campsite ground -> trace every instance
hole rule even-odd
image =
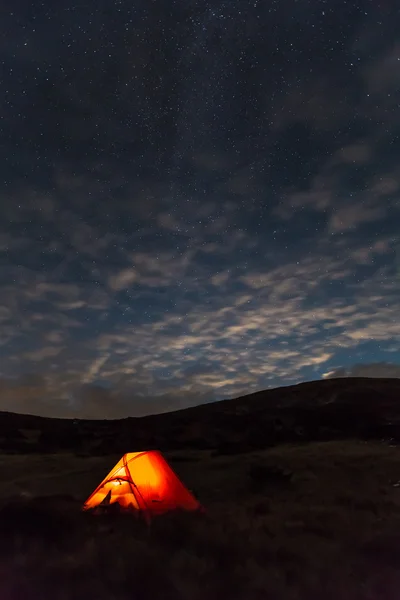
[[[118,516],[102,518],[80,513],[81,503],[120,456],[82,458],[72,455],[10,455],[1,457],[0,472],[1,596],[3,600],[51,598],[55,600],[88,598],[201,600],[205,598],[310,600],[322,598],[340,600],[398,600],[400,585],[400,487],[396,486],[400,473],[400,450],[385,444],[346,441],[280,446],[264,451],[233,456],[214,456],[208,452],[167,453],[173,467],[208,509],[205,516],[172,515],[155,520],[150,530],[134,518]],[[23,493],[26,501],[16,500]]]

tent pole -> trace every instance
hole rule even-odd
[[[144,506],[145,519],[148,525],[150,524],[151,520],[150,515],[147,504],[144,499],[142,495],[134,482],[134,481],[130,472],[127,461],[126,460],[126,456],[124,455],[123,459],[125,470],[126,471],[128,472],[129,476],[128,480],[132,493],[134,496],[139,506],[139,503],[137,499],[138,494]],[[136,491],[137,491],[137,495],[134,490],[133,487],[134,487]]]

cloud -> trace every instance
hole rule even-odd
[[[137,277],[136,271],[131,268],[125,268],[117,273],[110,276],[108,283],[112,290],[117,291],[129,288],[135,281]]]
[[[56,357],[62,351],[62,347],[52,346],[47,346],[33,352],[29,352],[25,354],[25,358],[31,361],[36,362],[40,362],[44,360],[49,358]]]
[[[230,276],[230,271],[226,271],[221,273],[217,273],[211,277],[211,281],[214,286],[218,287],[227,282]]]
[[[361,203],[346,207],[342,207],[338,210],[334,210],[329,221],[329,227],[332,232],[342,232],[346,230],[354,228],[364,223],[373,222],[383,219],[386,214],[386,207],[382,206],[369,206]]]
[[[351,255],[355,262],[359,264],[372,264],[375,259],[379,256],[390,255],[391,251],[390,240],[383,238],[379,240],[368,246],[362,246],[353,250],[351,253]]]
[[[371,147],[364,143],[359,143],[348,146],[346,146],[338,151],[337,156],[341,161],[345,163],[356,164],[363,164],[367,163],[371,160],[372,156]]]
[[[338,121],[347,122],[351,131],[352,123],[360,133],[356,136],[338,136],[339,144],[331,144],[329,151],[311,159],[311,150],[303,149],[304,156],[310,156],[313,167],[298,187],[295,183],[280,191],[280,203],[273,208],[273,213],[282,220],[301,219],[303,224],[311,211],[321,216],[318,227],[328,233],[340,234],[359,228],[365,228],[376,221],[381,221],[381,227],[385,227],[385,220],[396,217],[399,205],[396,195],[400,187],[400,175],[396,161],[391,153],[393,131],[397,131],[400,121],[396,116],[396,88],[400,70],[398,41],[377,44],[376,34],[366,25],[355,37],[353,51],[358,62],[353,64],[359,96],[354,109],[339,101],[339,111],[329,123],[340,130]],[[287,126],[291,118],[302,119],[302,111],[282,109],[286,118],[281,122],[281,127]],[[323,120],[318,116],[309,115],[310,128],[321,129]],[[334,109],[330,99],[326,98],[321,107],[329,118]],[[300,87],[299,96],[294,95],[289,102],[300,102],[309,93]],[[312,83],[305,81],[302,87],[308,87]],[[375,48],[371,59],[371,46]]]
[[[379,177],[373,185],[371,192],[379,196],[393,194],[399,190],[400,186],[400,173],[390,174]]]
[[[324,374],[323,377],[327,379],[345,377],[358,377],[381,378],[400,378],[400,365],[387,363],[372,363],[370,364],[357,364],[351,367],[347,368],[346,367],[338,368]]]
[[[390,98],[390,92],[395,92],[398,88],[400,84],[400,68],[399,66],[400,44],[397,40],[388,51],[371,62],[367,66],[364,70],[364,75],[369,93]]]
[[[83,383],[91,383],[99,374],[102,368],[109,358],[109,354],[106,354],[99,357],[91,363],[87,372],[82,379]]]
[[[363,178],[363,190],[353,188],[347,182],[359,177],[358,169],[364,168],[371,163],[373,156],[373,139],[367,141],[365,139],[352,145],[346,146],[335,152],[322,163],[319,172],[310,181],[308,189],[300,191],[288,188],[279,203],[272,211],[275,215],[286,221],[312,210],[324,216],[324,226],[326,233],[341,233],[378,220],[382,221],[396,210],[396,202],[389,199],[382,201],[382,196],[387,196],[395,193],[400,186],[400,177],[397,172],[392,174],[382,173],[378,176],[370,175],[367,170]]]
[[[159,226],[167,230],[175,231],[179,231],[181,228],[181,226],[179,222],[172,213],[164,212],[158,215],[157,219]]]

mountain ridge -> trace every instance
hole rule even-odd
[[[365,439],[387,439],[395,442],[400,441],[400,379],[366,378],[334,378],[263,390],[244,396],[163,413],[109,420],[65,419],[0,411],[0,450],[4,452],[22,453],[71,451],[89,455],[119,453],[133,448],[138,449],[156,447],[165,450],[187,448],[205,449],[222,453],[240,452],[290,442],[352,438]]]

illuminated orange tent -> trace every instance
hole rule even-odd
[[[180,509],[191,511],[201,510],[201,506],[191,492],[186,488],[159,451],[145,451],[125,454],[90,496],[83,506],[83,510],[92,509],[101,506],[118,503],[122,508],[135,511],[142,511],[146,518],[173,510]]]

